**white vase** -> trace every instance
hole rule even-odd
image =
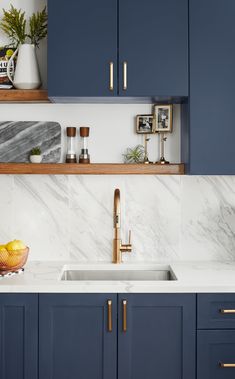
[[[41,163],[42,159],[42,155],[30,155],[30,162],[33,163]]]
[[[11,57],[8,62],[7,69],[7,74],[10,80],[13,84],[15,88],[20,89],[37,89],[41,85],[41,81],[39,71],[36,54],[36,50],[35,45],[31,44],[21,44]],[[11,77],[10,69],[12,60],[14,59],[17,53],[18,53],[14,78]]]

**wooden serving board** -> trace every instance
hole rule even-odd
[[[21,163],[29,162],[29,158],[30,152],[33,147],[40,147],[43,157],[43,162],[52,163],[56,163],[60,161],[61,155],[61,127],[59,123],[55,122],[25,121],[8,121],[4,122],[0,122],[0,162],[16,162],[14,163],[23,162]]]

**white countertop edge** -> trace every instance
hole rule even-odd
[[[142,263],[126,263],[119,265],[114,265],[111,263],[102,263],[52,262],[29,262],[26,266],[25,273],[7,278],[0,279],[0,293],[206,293],[235,293],[235,262],[174,262],[160,263],[156,262]],[[95,270],[100,268],[105,269],[121,270],[144,269],[152,269],[157,268],[162,269],[171,268],[178,280],[174,281],[142,281],[138,282],[132,281],[90,281],[68,282],[60,280],[63,267]]]

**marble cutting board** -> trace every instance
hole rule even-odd
[[[56,122],[22,121],[13,122],[11,121],[6,121],[4,122],[0,122],[0,162],[29,162],[29,156],[30,150],[34,147],[40,147],[43,157],[43,162],[52,163],[56,163],[60,161],[61,155],[61,125]]]

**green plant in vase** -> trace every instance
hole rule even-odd
[[[0,23],[0,28],[8,37],[12,46],[18,47],[17,49],[8,62],[7,74],[10,80],[17,89],[36,89],[41,86],[41,82],[35,49],[39,46],[40,41],[44,39],[47,35],[47,20],[48,18],[46,8],[39,12],[33,13],[29,20],[26,21],[25,12],[20,9],[18,9],[11,5],[8,11],[3,8],[3,17]],[[10,66],[12,68],[13,60],[18,53],[17,62],[14,76],[14,80],[10,71]]]
[[[39,147],[35,147],[31,149],[29,158],[31,163],[41,163],[42,159],[41,150]]]
[[[0,28],[8,37],[10,41],[11,45],[16,47],[20,44],[30,43],[38,47],[40,41],[44,39],[47,35],[47,23],[48,17],[46,7],[40,12],[33,13],[29,20],[28,24],[25,16],[25,12],[20,9],[15,8],[11,3],[9,11],[3,9],[3,17],[0,23]],[[27,29],[29,29],[29,33],[27,33]]]
[[[26,40],[27,35],[26,32],[26,22],[25,13],[21,9],[17,10],[13,5],[10,5],[10,10],[8,11],[4,9],[3,10],[3,17],[1,22],[0,23],[0,28],[8,37],[12,46],[16,47],[20,44],[24,44]]]
[[[47,35],[47,22],[48,18],[46,10],[46,6],[41,12],[33,13],[29,20],[30,33],[29,33],[28,37],[30,38],[31,44],[33,44],[38,47],[39,46],[39,42],[44,39]]]

